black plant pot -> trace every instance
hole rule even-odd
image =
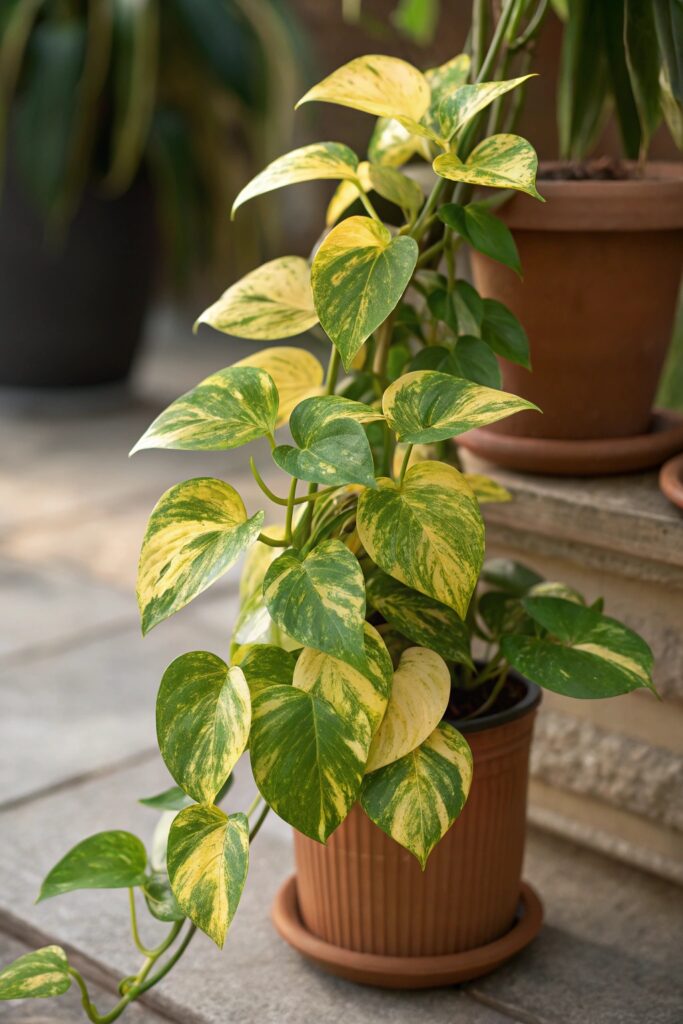
[[[47,241],[43,223],[10,173],[0,204],[0,385],[59,388],[114,383],[126,379],[141,339],[141,332],[151,290],[156,249],[156,234],[151,186],[142,177],[120,198],[108,201],[87,193],[63,241]]]

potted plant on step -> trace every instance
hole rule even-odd
[[[492,101],[521,82],[487,80],[503,28],[477,64],[464,54],[425,75],[400,59],[372,55],[351,61],[311,90],[303,99],[339,103],[380,117],[374,152],[418,137],[435,150],[433,188],[427,200],[401,172],[371,158],[365,165],[341,142],[318,143],[284,155],[264,170],[239,195],[234,207],[270,189],[322,177],[351,186],[367,213],[344,218],[324,237],[312,261],[285,255],[253,271],[234,285],[199,319],[238,336],[267,341],[292,337],[319,323],[330,339],[327,371],[305,347],[267,347],[204,380],[161,413],[134,447],[224,452],[263,437],[288,481],[281,494],[268,487],[254,458],[251,464],[258,487],[285,519],[273,521],[262,508],[248,510],[234,486],[219,478],[191,478],[167,490],[151,513],[140,556],[138,595],[144,634],[186,606],[247,552],[231,652],[192,651],[173,661],[161,680],[156,707],[159,750],[177,786],[145,802],[171,811],[150,858],[140,839],[126,832],[99,832],[66,854],[42,883],[41,900],[83,887],[128,888],[142,965],[121,981],[119,1002],[104,1015],[92,1005],[86,982],[58,946],[26,955],[0,973],[0,998],[58,995],[75,982],[90,1020],[111,1022],[171,969],[199,929],[222,947],[247,877],[249,850],[270,808],[295,828],[296,874],[281,890],[275,910],[276,925],[288,941],[332,972],[374,984],[417,987],[462,980],[490,970],[529,942],[542,923],[539,899],[520,879],[524,843],[527,760],[540,686],[579,698],[599,698],[651,686],[651,652],[643,640],[568,588],[509,562],[485,562],[481,503],[509,497],[492,480],[463,473],[439,455],[439,446],[470,429],[531,407],[528,402],[477,379],[495,377],[495,348],[520,333],[497,305],[486,306],[456,274],[452,257],[443,278],[433,265],[471,233],[493,255],[512,260],[511,238],[483,207],[466,205],[462,231],[453,228],[446,200],[454,187],[461,203],[468,185],[507,186],[535,195],[535,151],[525,139],[509,134],[486,137],[468,153]],[[255,785],[252,806],[237,811],[225,796],[235,764],[248,749]],[[141,897],[152,915],[168,923],[168,935],[154,950],[141,945],[135,915]],[[371,193],[377,191],[406,212],[401,227],[392,231],[377,217]],[[503,334],[483,329],[494,318]],[[275,436],[288,420],[292,436]]]

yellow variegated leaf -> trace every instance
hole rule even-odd
[[[171,825],[168,842],[168,871],[172,889],[178,903],[185,915],[214,941],[219,948],[223,947],[227,930],[237,908],[247,875],[249,859],[249,827],[246,815],[239,813],[226,816],[218,807],[193,805],[180,812]]]
[[[363,161],[358,166],[357,177],[364,192],[375,191],[384,198],[398,206],[409,216],[413,216],[421,206],[424,200],[423,191],[417,183],[393,167]],[[333,225],[350,205],[358,198],[359,193],[356,184],[344,180],[337,188],[328,206],[325,220],[328,226]]]
[[[406,126],[393,118],[379,118],[376,125],[368,147],[368,154],[373,161],[384,166],[393,167],[398,167],[407,163],[414,154],[418,152],[427,160],[431,159],[428,141],[410,132]]]
[[[462,811],[469,792],[473,771],[472,753],[464,737],[448,723],[441,723],[418,748],[396,761],[365,777],[361,794],[361,804],[369,818],[389,836],[414,855],[424,869],[430,853]]]
[[[244,674],[239,667],[229,667],[217,656],[205,651],[195,651],[180,656],[172,662],[163,675],[157,698],[156,713],[157,735],[160,751],[170,773],[178,785],[197,802],[211,804],[243,752],[248,741],[251,718],[250,692]]]
[[[433,170],[442,177],[475,185],[518,190],[524,192],[541,201],[545,201],[538,192],[535,185],[538,161],[533,145],[519,136],[510,134],[498,134],[483,140],[463,162],[454,153],[445,153],[438,156],[433,163]]]
[[[440,722],[447,708],[450,697],[451,685],[450,672],[444,660],[435,652],[425,648],[415,647],[404,651],[394,676],[391,693],[384,717],[373,740],[366,766],[366,773],[372,772],[401,758],[417,747],[430,735]]]
[[[362,671],[334,657],[311,648],[304,648],[297,661],[293,681],[295,687],[324,697],[346,722],[353,725],[354,734],[368,744],[367,748],[384,715],[392,686],[393,670],[391,659],[381,636],[367,621],[364,625],[364,639],[366,663]]]
[[[398,58],[382,55],[366,55],[354,59],[339,68],[308,91],[296,106],[312,101],[329,102],[385,117],[403,116],[418,122],[428,108],[430,100],[430,88],[423,74],[412,65]]]
[[[441,100],[438,111],[439,124],[444,137],[449,140],[477,114],[503,95],[525,82],[532,74],[510,80],[469,84],[464,84],[452,91],[446,93]]]
[[[246,644],[273,644],[288,651],[300,648],[301,644],[290,637],[278,626],[273,621],[268,611],[261,585],[243,602],[233,628],[230,645],[230,657],[234,660],[236,650]],[[280,554],[281,549],[273,549],[276,557]]]
[[[238,337],[257,340],[272,340],[298,335],[313,326],[318,319],[314,306],[310,280],[310,269],[306,260],[297,256],[284,256],[273,260],[252,271],[225,291],[223,295],[203,312],[195,324],[195,331],[200,323],[206,323],[218,330]]]
[[[69,989],[72,980],[66,955],[62,947],[50,945],[23,955],[0,970],[0,1001],[33,998],[46,998],[60,996]]]
[[[238,493],[228,483],[212,478],[195,478],[174,486],[161,497],[151,514],[142,546],[138,571],[137,594],[144,635],[154,626],[182,608],[207,588],[233,565],[241,553],[255,541],[263,523],[263,511],[248,518],[244,504]]]
[[[336,188],[328,205],[326,212],[326,226],[330,227],[336,223],[342,215],[359,197],[359,190],[356,184],[350,181],[342,181]],[[364,165],[359,165],[359,179],[361,168]]]
[[[238,208],[249,200],[257,196],[287,185],[314,180],[325,179],[355,179],[358,160],[356,154],[344,144],[333,142],[311,144],[292,151],[276,159],[246,185],[237,196],[233,205],[232,212],[233,218]]]
[[[365,490],[359,499],[357,515],[357,529],[364,548],[372,560],[390,576],[452,608],[464,619],[482,565],[484,548],[484,526],[478,503],[463,475],[450,465],[435,460],[415,465],[408,470],[400,486],[387,478],[378,479],[378,490]]]
[[[513,496],[501,485],[491,478],[483,474],[465,473],[464,477],[474,493],[479,503],[501,503],[511,501]]]
[[[244,644],[236,650],[232,660],[243,672],[248,685],[252,700],[265,689],[274,685],[292,685],[295,666],[301,652],[289,652],[278,646],[269,644]]]
[[[409,282],[417,260],[418,248],[415,240],[406,236],[393,237],[384,225],[370,218],[357,216],[344,220],[328,234],[317,251],[311,270],[311,278],[316,308],[322,325],[337,348],[347,369],[365,340],[386,318],[398,303]]]
[[[286,423],[294,407],[305,398],[321,394],[324,371],[318,359],[304,349],[287,346],[279,346],[261,350],[237,362],[234,366],[251,366],[260,368],[268,373],[275,383],[279,397],[279,406],[276,427]]]
[[[269,566],[281,551],[277,548],[258,541],[247,551],[244,561],[240,578],[239,592],[240,604],[244,603],[257,589],[261,589],[264,577]],[[283,524],[266,526],[265,532],[274,539],[283,539],[285,531]]]

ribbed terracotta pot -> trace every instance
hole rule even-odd
[[[476,252],[471,253],[474,283],[482,295],[505,303],[523,324],[530,338],[533,373],[502,360],[504,388],[537,403],[544,414],[520,413],[484,429],[489,433],[564,440],[633,437],[649,431],[653,402],[671,336],[683,261],[683,164],[653,163],[642,179],[615,181],[579,181],[539,180],[539,190],[548,202],[543,204],[519,193],[498,212],[512,231],[519,250],[524,277],[522,281],[508,268]],[[480,429],[463,437],[463,445],[477,452]]]
[[[295,832],[296,883],[299,913],[307,930],[331,945],[359,953],[393,957],[438,957],[475,949],[498,939],[511,929],[518,909],[525,838],[529,749],[540,690],[528,682],[526,695],[515,708],[479,722],[457,724],[466,735],[474,756],[474,775],[470,794],[462,814],[433,851],[423,873],[414,857],[372,824],[358,804],[324,846]]]

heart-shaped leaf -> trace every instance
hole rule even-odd
[[[222,659],[206,651],[196,651],[181,656],[174,660],[164,673],[157,696],[156,713],[157,736],[160,750],[169,772],[182,789],[200,803],[212,803],[244,750],[248,740],[251,717],[249,689],[241,668],[229,668]]]
[[[270,340],[289,337],[302,333],[317,323],[318,318],[314,307],[310,279],[310,269],[306,260],[297,256],[284,256],[271,261],[252,271],[225,291],[222,296],[202,313],[195,324],[195,331],[202,322],[218,330],[238,337],[259,340]]]
[[[398,668],[394,674],[391,693],[385,714],[372,743],[366,767],[368,773],[397,760],[416,748],[430,735],[440,722],[447,708],[451,690],[451,679],[448,667],[439,654],[426,648],[414,647],[406,650],[401,656]]]
[[[516,244],[510,230],[504,222],[490,212],[486,206],[480,203],[470,203],[464,206],[453,203],[441,206],[438,212],[440,219],[464,238],[472,248],[509,267],[521,276],[521,266]]]
[[[0,970],[0,1000],[16,1000],[30,998],[43,998],[54,997],[64,994],[71,986],[71,977],[65,952],[61,947],[51,945],[26,954]]]
[[[362,669],[365,663],[363,626],[365,615],[365,586],[362,572],[356,558],[340,540],[328,540],[321,543],[305,558],[293,549],[285,551],[269,568],[264,579],[264,597],[273,620],[292,637],[305,646],[311,646],[348,662]]]
[[[151,915],[157,919],[166,922],[174,922],[184,920],[185,916],[174,895],[168,878],[165,872],[158,871],[153,873],[146,881],[142,889],[148,909]]]
[[[464,619],[483,559],[484,527],[478,503],[462,474],[449,465],[436,461],[418,463],[409,468],[400,487],[387,477],[378,480],[379,490],[364,490],[358,502],[357,527],[361,543],[374,562],[392,577],[452,608]]]
[[[242,670],[247,681],[252,700],[265,688],[275,685],[292,685],[294,672],[300,652],[290,652],[272,644],[245,644],[235,652],[233,660]]]
[[[358,158],[354,152],[344,144],[333,142],[324,142],[304,146],[281,156],[272,162],[241,190],[234,202],[232,210],[233,217],[239,207],[252,198],[290,184],[323,179],[355,179],[357,175]]]
[[[473,491],[479,503],[502,503],[510,501],[512,498],[511,494],[501,485],[496,481],[486,475],[471,473],[465,473],[464,475],[467,482]]]
[[[445,372],[483,386],[499,390],[502,383],[502,377],[501,370],[495,355],[487,344],[478,337],[463,336],[458,339],[454,349],[440,371]]]
[[[328,395],[308,398],[302,401],[293,412],[291,419],[292,430],[312,432],[321,428],[333,419],[346,419],[353,420],[359,423],[367,423],[384,419],[383,413],[379,408],[368,405],[364,402],[354,400],[337,395]]]
[[[229,925],[237,908],[247,875],[249,858],[249,828],[246,816],[240,813],[227,816],[216,807],[194,805],[179,813],[171,825],[168,842],[168,870],[173,892],[182,911],[222,949]]]
[[[486,425],[524,409],[538,409],[533,403],[508,393],[482,386],[452,375],[433,371],[413,371],[404,375],[386,389],[383,398],[383,410],[388,422],[401,441],[412,443],[430,443],[459,435],[473,428]]]
[[[442,177],[475,185],[519,190],[545,202],[535,187],[538,160],[535,150],[527,140],[513,134],[498,134],[482,140],[463,163],[454,153],[445,153],[438,156],[433,163],[433,170]]]
[[[290,475],[304,480],[333,486],[351,483],[359,483],[371,487],[375,487],[374,466],[372,452],[365,432],[359,423],[347,418],[329,420],[321,426],[317,423],[315,416],[296,415],[300,405],[292,416],[291,431],[298,448],[287,445],[277,446],[271,454],[277,465]]]
[[[160,622],[184,607],[231,567],[242,552],[255,541],[263,525],[264,513],[259,511],[249,519],[240,495],[229,484],[213,478],[195,478],[174,486],[163,495],[150,516],[141,551],[138,573],[137,593],[144,634]]]
[[[531,369],[528,337],[521,323],[508,308],[496,300],[490,299],[484,299],[484,316],[482,324],[482,338],[495,353],[518,365]]]
[[[65,893],[82,889],[109,889],[134,887],[144,883],[147,860],[146,848],[137,837],[126,831],[113,830],[98,833],[82,841],[68,852],[47,875],[41,886],[38,902]]]
[[[304,103],[312,101],[329,102],[383,117],[403,116],[418,121],[428,108],[431,95],[429,86],[423,74],[412,65],[398,58],[381,55],[366,55],[354,59],[340,67],[308,91],[297,104],[297,108]]]
[[[374,570],[366,581],[368,603],[393,627],[413,642],[436,652],[447,660],[472,666],[469,629],[451,608],[403,584],[380,570]]]
[[[464,84],[443,96],[439,105],[438,115],[440,131],[446,140],[450,140],[477,114],[501,96],[518,87],[533,75],[526,76],[504,81]]]
[[[278,395],[274,382],[267,372],[254,367],[230,367],[209,376],[196,387],[175,401],[156,418],[131,451],[131,455],[143,449],[159,448],[189,450],[224,450],[237,447],[263,436],[272,435],[277,421]]]
[[[354,725],[354,731],[357,737],[366,736],[368,746],[384,715],[392,686],[393,670],[391,658],[381,637],[372,625],[366,622],[364,626],[365,665],[362,672],[341,660],[309,647],[302,650],[294,671],[293,682],[295,687],[325,698],[346,722]]]
[[[192,802],[191,798],[178,786],[172,786],[156,795],[149,797],[139,799],[139,803],[150,808],[161,811],[179,811],[190,805]]]
[[[396,306],[407,286],[417,261],[418,249],[416,241],[406,236],[393,237],[384,225],[368,217],[357,216],[345,219],[328,234],[317,251],[311,270],[311,278],[316,309],[323,327],[337,348],[347,370],[364,342]]]
[[[365,777],[361,794],[361,804],[369,818],[389,836],[414,855],[424,869],[430,853],[462,811],[469,792],[473,770],[472,754],[464,737],[448,723],[441,723],[419,747],[398,760]]]
[[[358,797],[367,752],[357,738],[352,724],[345,721],[323,697],[292,686],[274,686],[262,691],[254,700],[250,753],[252,768],[259,790],[278,815],[299,831],[313,839],[323,843],[346,816]]]
[[[639,636],[617,621],[601,615],[599,611],[569,600],[553,597],[529,597],[522,601],[525,612],[548,633],[543,636],[504,636],[501,642],[501,650],[510,663],[522,674],[545,688],[571,697],[588,699],[610,697],[642,687],[654,688],[651,677],[653,659],[651,650]]]
[[[424,195],[419,184],[394,168],[364,161],[359,163],[357,171],[358,182],[365,193],[374,191],[389,201],[400,207],[408,218],[413,217],[424,203]],[[326,223],[329,227],[336,222],[348,207],[352,205],[359,197],[358,185],[348,181],[342,181],[337,188],[328,206],[326,214]],[[399,125],[402,131],[406,130]]]
[[[234,367],[257,367],[267,372],[275,383],[279,397],[279,406],[276,426],[280,426],[288,420],[293,409],[307,397],[320,394],[323,377],[323,369],[318,359],[304,349],[287,346],[280,346],[263,349],[235,363]]]

